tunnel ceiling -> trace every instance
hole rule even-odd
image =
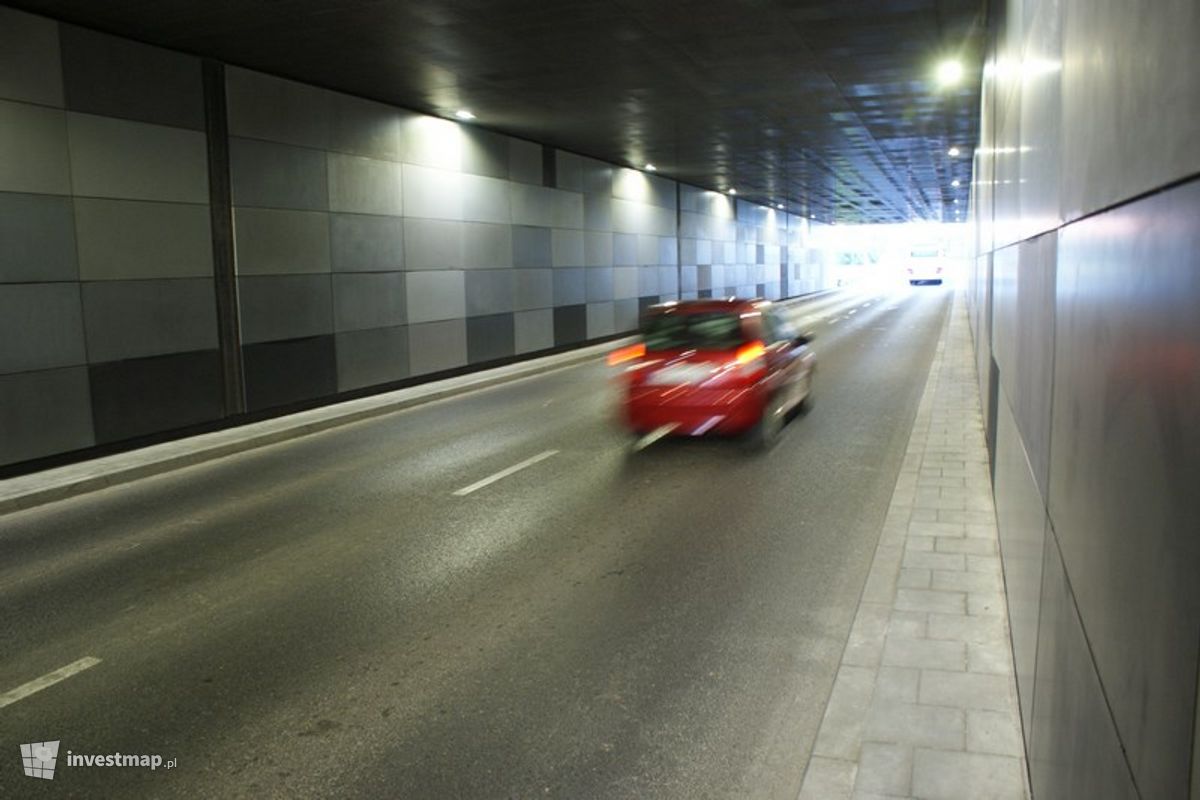
[[[972,148],[977,141],[983,0],[425,0],[417,2],[330,0],[19,0],[11,4],[77,24],[442,116],[467,107],[478,116],[475,124],[633,167],[653,162],[661,174],[711,189],[737,188],[739,196],[826,221],[853,222],[952,218],[967,202]],[[934,65],[946,55],[962,58],[968,78],[953,91],[938,90],[933,77]],[[953,145],[963,149],[958,159],[947,155]]]

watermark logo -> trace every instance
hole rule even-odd
[[[24,744],[20,745],[25,776],[53,780],[60,741],[48,741]]]

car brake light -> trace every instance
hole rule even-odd
[[[646,354],[646,347],[644,343],[638,343],[617,350],[610,353],[607,359],[607,363],[611,366],[619,365],[623,363],[641,358]]]
[[[739,347],[736,353],[735,360],[740,365],[746,365],[764,356],[766,352],[765,345],[760,341],[753,341]]]

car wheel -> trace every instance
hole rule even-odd
[[[772,397],[768,403],[759,421],[750,429],[747,441],[752,451],[764,451],[773,447],[778,440],[786,419],[785,407],[780,397]]]

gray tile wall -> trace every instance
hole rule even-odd
[[[662,299],[734,293],[775,297],[823,288],[823,265],[809,245],[808,221],[637,171],[554,150],[552,175],[542,145],[233,67],[225,68],[236,281],[246,395],[250,411],[280,407],[634,330],[640,308]],[[215,297],[203,85],[199,59],[0,7],[0,151],[23,153],[0,163],[0,465],[218,419],[224,414]],[[53,403],[38,402],[39,392],[54,390]]]
[[[0,7],[0,151],[22,155],[0,160],[0,433],[0,466],[216,419],[222,414],[218,360],[201,72],[199,60]]]
[[[1200,592],[1194,577],[1200,567],[1200,502],[1194,488],[1200,480],[1200,361],[1200,188],[1197,149],[1197,72],[1186,64],[1188,43],[1200,39],[1200,9],[1185,0],[1161,3],[1150,17],[1120,2],[1016,0],[1008,3],[1009,30],[993,44],[988,62],[1007,65],[986,75],[972,200],[979,250],[968,289],[985,404],[993,358],[999,370],[996,392],[995,493],[1023,721],[1035,797],[1194,797],[1197,746],[1196,676],[1200,670]]]

